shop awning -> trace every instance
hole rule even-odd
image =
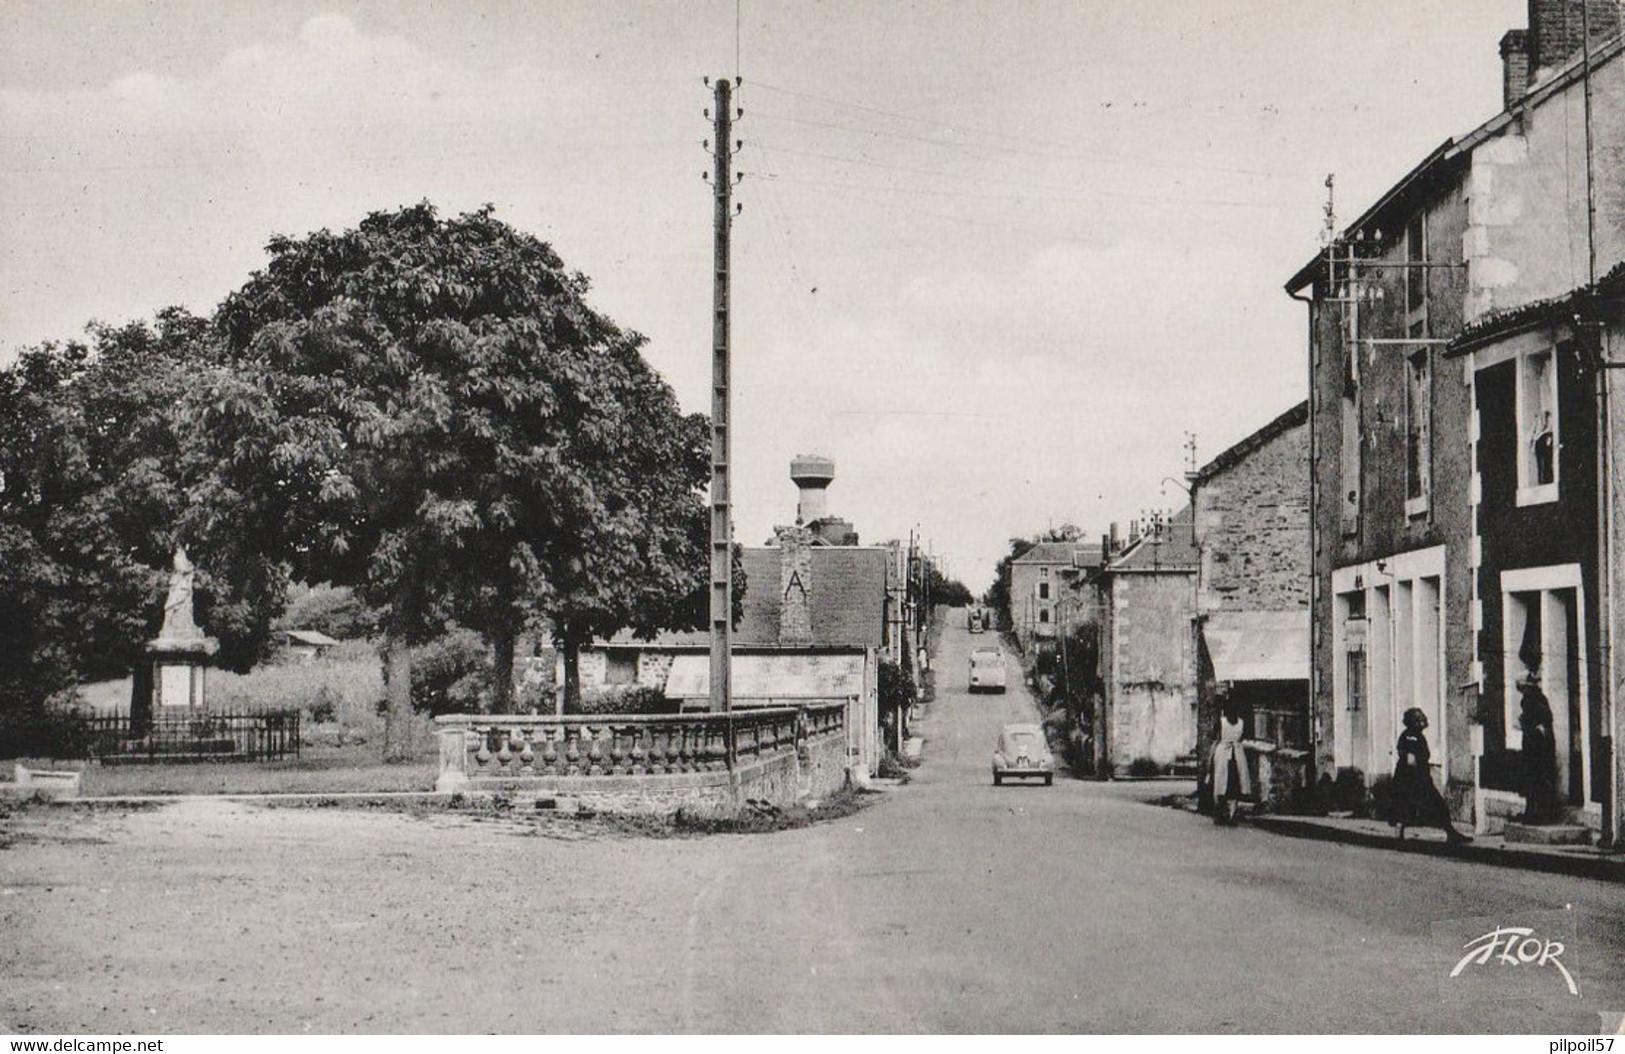
[[[1310,675],[1310,644],[1308,611],[1223,612],[1207,615],[1202,630],[1217,682],[1308,680]]]
[[[864,695],[864,656],[860,654],[791,654],[734,654],[731,665],[732,695],[736,701],[760,705],[772,703],[814,700],[841,700]],[[683,654],[673,658],[663,691],[668,699],[703,699],[709,696],[710,671],[708,654]]]

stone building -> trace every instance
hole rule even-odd
[[[1309,628],[1310,564],[1307,403],[1300,403],[1226,450],[1190,476],[1195,537],[1199,558],[1196,592],[1198,667],[1198,755],[1205,758],[1215,736],[1221,703],[1233,701],[1247,720],[1249,737],[1266,756],[1261,764],[1280,778],[1259,778],[1260,787],[1277,783],[1275,798],[1283,798],[1308,778],[1305,765],[1309,723]]]
[[[1038,642],[1049,643],[1056,639],[1058,626],[1064,621],[1069,626],[1094,620],[1095,592],[1082,588],[1092,574],[1101,568],[1103,548],[1098,544],[1073,541],[1043,541],[1010,563],[1010,606],[1011,628],[1023,650],[1029,653]]]
[[[1521,808],[1522,742],[1508,697],[1515,680],[1535,673],[1567,721],[1558,746],[1568,818],[1613,836],[1619,819],[1617,662],[1605,644],[1615,633],[1614,483],[1605,503],[1597,495],[1610,455],[1593,437],[1611,435],[1607,391],[1595,368],[1616,338],[1601,281],[1625,256],[1625,78],[1619,5],[1599,0],[1530,0],[1529,25],[1502,38],[1502,107],[1496,117],[1435,149],[1292,277],[1287,291],[1308,304],[1310,318],[1313,725],[1310,734],[1322,772],[1350,772],[1369,784],[1391,773],[1402,714],[1413,705],[1427,713],[1436,775],[1457,817],[1489,830]]]
[[[902,606],[906,603],[907,554],[897,542],[879,546],[842,545],[831,539],[856,539],[851,525],[828,514],[824,494],[835,474],[832,460],[805,454],[792,461],[791,475],[799,490],[796,525],[777,527],[769,544],[740,549],[746,582],[741,616],[732,633],[731,688],[735,709],[845,701],[853,767],[873,775],[886,745],[880,741],[879,666],[883,660],[898,661],[912,646]],[[640,688],[659,691],[675,710],[703,710],[710,704],[709,632],[668,632],[645,641],[625,632],[580,650],[579,673],[583,696]]]
[[[1194,754],[1197,734],[1196,651],[1193,632],[1198,567],[1191,508],[1187,507],[1164,522],[1144,531],[1101,569],[1094,580],[1099,599],[1101,703],[1094,720],[1095,772],[1120,775],[1151,768],[1162,770]]]

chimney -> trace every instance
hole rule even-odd
[[[816,455],[797,455],[792,461],[790,475],[800,492],[799,496],[796,523],[804,525],[827,517],[826,490],[833,480],[835,466],[831,459]]]
[[[1503,63],[1503,109],[1511,109],[1527,92],[1530,79],[1530,59],[1529,34],[1527,30],[1515,29],[1507,32],[1500,41],[1500,52]]]
[[[790,527],[778,527],[775,531],[780,552],[781,574],[781,601],[779,635],[779,644],[813,644],[809,597],[813,584],[811,574],[811,553],[813,532],[805,527],[798,525]]]
[[[1618,35],[1621,28],[1621,11],[1618,0],[1529,0],[1528,54],[1529,84],[1537,82],[1543,74],[1563,65],[1580,52],[1584,43],[1583,27],[1587,18],[1593,43]]]
[[[1108,539],[1109,539],[1109,544],[1106,550],[1108,554],[1115,553],[1121,548],[1121,543],[1118,523],[1114,521],[1110,523]]]

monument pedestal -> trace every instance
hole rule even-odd
[[[202,710],[205,702],[205,679],[208,660],[219,650],[216,639],[199,636],[186,638],[161,637],[147,644],[147,651],[152,657],[154,669],[154,709],[160,711],[182,708]]]

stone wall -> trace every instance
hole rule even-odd
[[[1119,573],[1112,577],[1108,636],[1107,717],[1108,760],[1115,773],[1126,774],[1136,760],[1147,759],[1164,766],[1196,748],[1196,676],[1192,621],[1194,614],[1194,576],[1187,573]]]
[[[1269,439],[1234,464],[1216,472],[1196,487],[1195,525],[1201,553],[1200,604],[1201,611],[1275,611],[1307,608],[1310,594],[1309,475],[1307,424],[1302,422]]]
[[[436,790],[502,793],[531,798],[562,797],[600,811],[664,815],[679,810],[728,813],[760,800],[784,807],[838,791],[847,781],[847,735],[844,704],[754,711],[745,714],[598,718],[531,716],[502,717],[451,715],[437,719],[440,736],[440,771]],[[729,766],[726,735],[731,724],[737,747],[735,761]]]

